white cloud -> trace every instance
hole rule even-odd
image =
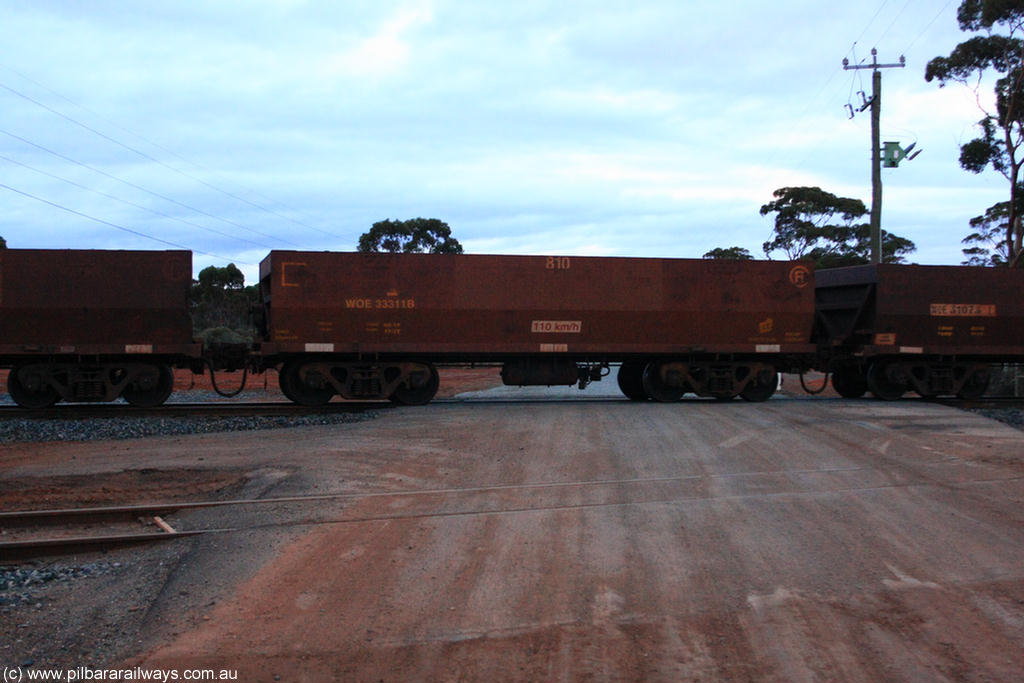
[[[429,3],[421,3],[403,6],[382,21],[373,34],[357,40],[354,44],[326,57],[320,70],[327,78],[350,77],[369,79],[392,76],[405,70],[415,49],[413,33],[419,28],[430,24],[433,19],[433,11]]]

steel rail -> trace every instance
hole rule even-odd
[[[233,529],[205,529],[171,533],[165,532],[156,532],[125,534],[112,534],[92,536],[77,536],[25,539],[14,541],[0,542],[0,563],[26,560],[44,556],[65,555],[77,552],[89,552],[136,544],[166,541],[215,533],[224,533]]]
[[[764,493],[740,493],[717,496],[669,494],[647,499],[580,502],[559,504],[513,505],[502,507],[374,514],[344,518],[284,520],[242,527],[189,530],[171,533],[152,533],[34,539],[0,543],[0,561],[66,552],[78,548],[86,550],[128,544],[270,528],[303,527],[433,518],[494,515],[677,503],[695,503],[708,500],[814,496],[830,493],[867,491],[895,488],[913,488],[936,486],[930,481],[912,481],[896,484],[865,486],[843,486],[825,491],[796,489]],[[55,510],[21,511],[0,513],[0,523],[15,521],[35,521],[49,517],[60,520],[62,515],[80,516],[119,514],[141,515],[172,510],[251,504],[283,504],[345,499],[367,499],[409,496],[443,495],[535,490],[675,482],[707,478],[705,474],[678,476],[493,485],[472,487],[328,494],[257,499],[248,499]],[[710,475],[712,479],[801,473],[860,471],[861,467],[795,470],[781,472],[765,471]],[[962,482],[963,487],[1005,480]]]

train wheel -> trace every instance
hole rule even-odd
[[[433,399],[439,389],[439,375],[435,367],[428,363],[417,363],[418,368],[423,369],[409,373],[408,382],[397,387],[388,399],[394,403],[409,406],[427,404]]]
[[[8,379],[8,392],[12,399],[20,406],[27,409],[38,409],[47,408],[55,404],[59,399],[59,394],[46,380],[42,372],[26,368],[25,366],[16,366],[10,371]]]
[[[293,359],[285,362],[279,374],[279,384],[285,396],[294,402],[303,405],[313,407],[324,405],[328,403],[335,393],[334,389],[325,379],[318,370],[312,367],[304,367],[303,361],[299,359]]]
[[[748,383],[740,393],[741,398],[750,402],[762,402],[768,400],[775,392],[778,385],[778,373],[772,369],[762,371]]]
[[[868,388],[866,379],[862,373],[856,368],[843,368],[833,372],[832,377],[832,384],[834,389],[841,397],[851,399],[860,398],[867,392]]]
[[[626,397],[633,401],[647,401],[649,397],[644,387],[643,380],[643,376],[646,363],[642,361],[627,361],[622,363],[617,376],[618,385],[620,389]]]
[[[289,363],[287,361],[278,372],[278,383],[282,393],[287,399],[295,403],[300,403],[292,390],[291,382],[292,375],[288,370]]]
[[[990,380],[990,372],[988,368],[976,370],[972,372],[963,386],[957,393],[958,398],[966,400],[974,400],[979,398],[984,394],[988,387]]]
[[[869,368],[866,381],[868,388],[874,396],[880,399],[890,401],[897,400],[903,396],[907,389],[907,383],[896,363],[875,362]]]
[[[686,387],[677,387],[666,384],[662,379],[660,371],[663,363],[654,361],[647,364],[642,375],[642,385],[647,396],[651,399],[658,402],[675,402],[680,400],[686,392]]]
[[[174,378],[171,368],[165,365],[154,365],[149,367],[124,388],[121,395],[132,406],[148,408],[155,407],[163,404],[173,391]]]

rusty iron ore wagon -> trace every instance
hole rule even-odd
[[[607,375],[612,363],[621,363],[617,381],[631,399],[677,400],[686,392],[722,398],[767,399],[777,387],[777,371],[797,368],[815,348],[810,340],[814,319],[814,271],[802,263],[635,258],[342,253],[273,251],[260,265],[264,331],[257,352],[265,365],[281,365],[280,388],[293,401],[314,405],[329,401],[336,394],[349,398],[390,398],[398,403],[417,404],[428,402],[438,387],[438,363],[501,363],[503,381],[510,385],[586,385]]]
[[[109,401],[120,397],[137,406],[155,406],[164,402],[173,389],[172,366],[201,368],[202,345],[195,342],[188,310],[188,295],[192,277],[192,257],[189,251],[126,251],[1,249],[0,254],[0,367],[9,367],[8,390],[15,403],[28,408],[44,408],[58,401]]]
[[[952,394],[965,398],[981,397],[989,384],[991,364],[1024,362],[1024,270],[970,267],[890,265],[882,264],[817,271],[816,276],[818,327],[814,335],[822,341],[833,375],[833,386],[844,397],[858,397],[869,391],[878,398],[893,400],[912,390],[924,397]]]

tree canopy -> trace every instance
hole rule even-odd
[[[733,246],[728,248],[716,248],[706,252],[703,256],[704,259],[728,260],[753,260],[754,258],[747,249],[737,246]]]
[[[2,236],[0,236],[0,249],[4,249],[7,247],[6,242]]]
[[[373,224],[370,230],[359,237],[358,252],[415,253],[445,253],[456,254],[464,252],[462,246],[451,234],[451,229],[446,223],[437,219],[416,218],[403,221],[384,220]]]
[[[1024,158],[1024,55],[1024,4],[1018,0],[962,0],[957,15],[960,28],[964,32],[981,33],[957,45],[947,57],[935,57],[926,66],[925,81],[936,80],[941,88],[951,81],[960,83],[975,91],[983,117],[978,123],[980,135],[961,146],[960,164],[967,172],[980,173],[989,167],[1003,175],[1009,181],[1009,200],[988,208],[985,215],[972,220],[971,225],[976,231],[965,238],[967,263],[1020,266],[1024,252],[1024,232],[1022,228],[1020,171]],[[998,74],[994,87],[996,97],[994,110],[988,111],[981,104],[982,79],[986,72]],[[991,245],[991,237],[1001,232],[1002,246]],[[985,232],[977,232],[983,225]]]
[[[775,212],[773,239],[762,244],[766,256],[775,251],[784,251],[789,259],[795,260],[810,256],[815,259],[838,250],[855,235],[855,221],[869,213],[861,199],[841,198],[818,187],[782,187],[772,193],[776,200],[761,206],[759,213],[763,216]]]
[[[250,306],[258,300],[257,286],[244,287],[244,274],[232,262],[225,267],[210,266],[200,271],[197,279],[193,281],[190,296],[190,311],[195,332],[201,335],[213,328],[228,328],[243,336],[248,335]]]
[[[244,288],[244,275],[233,263],[229,263],[226,267],[209,266],[200,271],[197,282],[201,293],[211,293],[215,291],[237,290]]]
[[[988,208],[984,214],[970,219],[970,225],[974,231],[966,236],[962,241],[965,246],[962,250],[966,258],[961,264],[975,266],[1005,266],[1008,260],[1007,243],[1005,239],[1006,227],[1009,217],[1009,202],[1000,202]],[[1019,193],[1017,197],[1019,202],[1024,197],[1024,193]],[[1018,206],[1017,215],[1021,215],[1022,207]]]
[[[814,261],[817,267],[834,267],[870,263],[870,224],[859,220],[869,213],[863,202],[856,198],[839,197],[818,187],[782,187],[773,193],[775,200],[760,207],[761,216],[775,213],[773,237],[762,245],[765,255],[770,257],[773,252],[783,251],[790,260],[804,259]],[[882,260],[886,263],[901,263],[916,247],[910,240],[882,231]]]

